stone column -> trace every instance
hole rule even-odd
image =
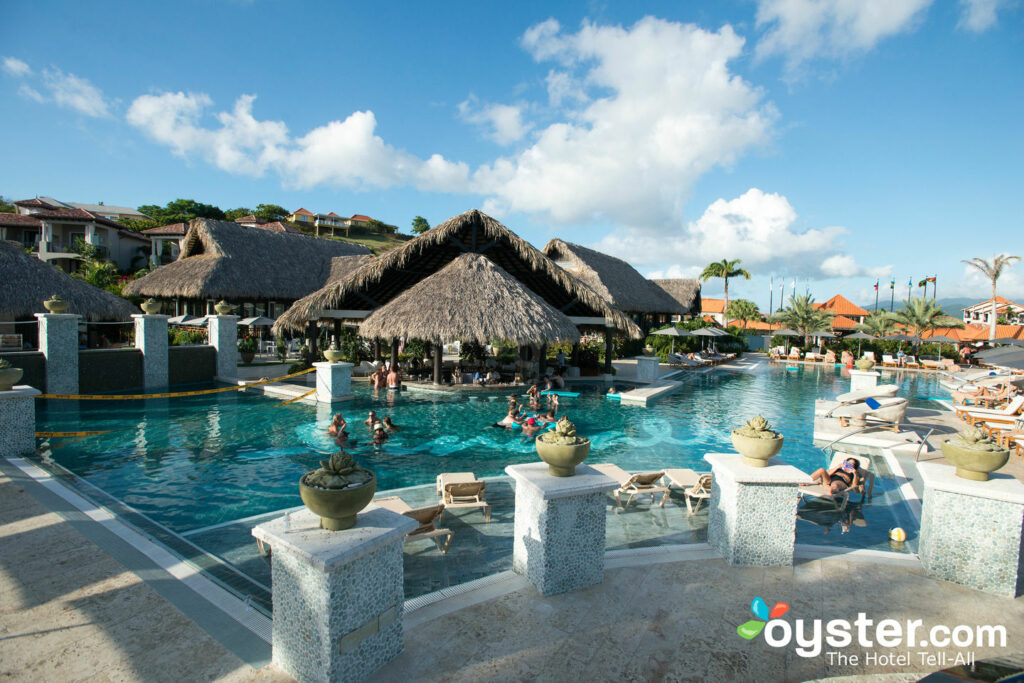
[[[319,518],[306,508],[286,518],[279,518],[253,528],[253,536],[271,547],[273,611],[272,660],[277,666],[300,681],[353,681],[365,679],[403,650],[404,569],[402,548],[405,534],[417,528],[414,519],[382,509],[371,509],[359,515],[355,527],[342,531],[326,531],[319,528]]]
[[[813,483],[808,475],[777,457],[769,460],[766,468],[756,468],[744,464],[739,454],[705,454],[704,459],[711,464],[713,481],[709,509],[708,541],[731,565],[748,566],[785,566],[793,564],[799,485]]]
[[[34,453],[35,449],[35,397],[42,392],[28,385],[18,385],[7,391],[0,391],[0,457],[9,456],[22,456]]]
[[[316,370],[316,398],[318,402],[329,403],[352,399],[351,384],[351,370],[354,364],[346,362],[318,362],[313,364]]]
[[[637,380],[642,381],[655,382],[661,373],[659,368],[660,358],[656,356],[652,357],[644,356],[635,357],[637,364]]]
[[[232,378],[237,375],[238,355],[237,346],[238,342],[237,323],[240,318],[235,315],[220,315],[212,314],[207,316],[209,343],[215,347],[217,351],[216,376],[224,378]]]
[[[618,486],[615,481],[587,465],[578,465],[574,477],[554,477],[549,474],[547,463],[538,462],[506,467],[505,472],[515,480],[515,503],[513,569],[531,581],[542,595],[551,595],[603,582],[605,543],[607,494]]]
[[[135,322],[135,347],[141,351],[143,356],[143,385],[146,390],[163,388],[168,386],[169,382],[168,371],[168,315],[135,314],[131,316]]]
[[[1024,595],[1024,485],[1012,475],[992,473],[989,481],[974,481],[956,477],[954,467],[933,463],[919,463],[918,468],[924,483],[923,506],[919,542],[919,555],[922,565],[929,576],[1009,597]]]
[[[851,391],[858,391],[864,389],[872,389],[877,386],[878,378],[880,377],[880,373],[876,371],[863,371],[854,369],[849,371],[851,380]]]
[[[79,390],[79,361],[78,326],[81,316],[74,314],[46,314],[35,314],[38,320],[39,347],[46,360],[46,394],[77,394]]]

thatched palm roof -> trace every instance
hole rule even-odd
[[[386,304],[422,280],[439,271],[465,252],[481,254],[554,308],[571,317],[599,317],[607,319],[613,326],[635,338],[642,336],[639,328],[621,311],[610,304],[579,280],[560,268],[538,250],[499,222],[477,210],[471,210],[440,224],[398,247],[386,252],[342,281],[328,285],[298,301],[278,319],[275,330],[303,329],[308,321],[318,319],[326,310],[374,310]]]
[[[695,315],[700,312],[701,286],[699,279],[676,278],[674,279],[655,279],[651,281],[670,295],[685,309],[685,313],[689,315]]]
[[[601,252],[556,238],[548,242],[543,251],[545,255],[589,286],[593,290],[618,309],[632,313],[682,314],[686,312],[676,300],[651,281],[645,278],[627,262]]]
[[[88,320],[128,320],[131,314],[142,312],[128,301],[71,276],[57,268],[25,252],[22,244],[10,241],[0,241],[0,274],[3,285],[0,289],[0,316],[15,320],[30,319],[33,314],[47,312],[42,302],[56,293],[69,302],[69,312],[81,315]]]
[[[294,300],[322,287],[329,279],[336,266],[332,261],[335,257],[369,255],[369,250],[363,245],[245,227],[230,221],[196,219],[191,222],[178,259],[129,284],[124,290],[127,295],[169,298],[260,299]]]
[[[580,336],[577,328],[566,315],[557,310],[483,255],[468,253],[458,256],[441,270],[421,281],[373,312],[359,327],[359,334],[364,337],[395,338],[403,335],[436,343],[454,339],[487,343],[493,340],[507,340],[521,345],[565,341],[577,342]]]

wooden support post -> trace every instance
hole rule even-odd
[[[398,352],[399,340],[397,337],[391,339],[390,358],[390,368],[393,369],[398,367]]]
[[[612,358],[614,350],[613,339],[613,328],[605,326],[605,353],[604,374],[611,374],[612,370]]]
[[[338,346],[340,350],[342,331],[342,320],[339,318],[333,321],[333,329],[334,341]]]
[[[442,359],[443,345],[439,342],[433,345],[433,383],[436,385],[441,384]]]
[[[382,356],[381,341],[379,338],[374,338],[373,342],[374,356],[374,361],[378,362],[382,360]]]

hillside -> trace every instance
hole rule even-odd
[[[340,241],[357,243],[367,246],[375,255],[379,255],[412,239],[412,236],[399,233],[372,233],[368,232],[362,233],[356,230],[352,230],[350,237],[340,237],[328,238]]]
[[[937,299],[936,303],[941,306],[948,315],[959,318],[962,318],[962,309],[966,307],[983,301],[983,299],[956,297]],[[880,298],[878,303],[879,309],[889,310],[889,298],[884,299]],[[872,311],[875,305],[873,300],[860,306],[866,310]],[[895,310],[900,310],[904,308],[903,303],[898,297],[895,302]],[[915,291],[915,296],[920,295]]]

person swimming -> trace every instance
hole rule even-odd
[[[389,433],[394,433],[400,431],[400,428],[395,425],[389,415],[382,418],[382,424],[385,430]]]
[[[374,410],[370,410],[367,418],[363,423],[373,430],[374,425],[379,422],[376,412]]]
[[[515,424],[523,424],[524,420],[520,415],[519,407],[517,403],[510,402],[507,415],[494,425],[508,429],[510,428]]]
[[[522,424],[522,431],[524,439],[527,439],[535,437],[537,433],[541,428],[541,426],[535,418],[531,417]]]
[[[339,411],[333,418],[327,430],[330,436],[338,437],[342,435],[347,435],[346,428],[347,430],[347,423],[342,414]]]
[[[378,422],[373,425],[373,442],[375,446],[381,446],[388,441],[389,436],[382,423]]]
[[[619,393],[615,387],[611,387],[607,390],[607,394],[612,395],[617,394]]]

